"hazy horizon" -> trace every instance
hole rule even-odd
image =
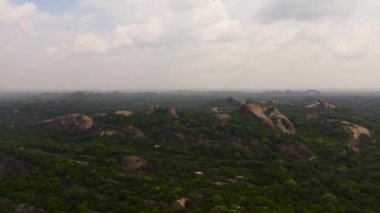
[[[3,66],[0,70],[0,91],[72,91],[85,90],[114,91],[165,91],[186,90],[237,91],[256,90],[260,91],[277,90],[308,90],[307,88],[319,90],[380,91],[379,69],[380,65],[380,13],[380,2],[375,0],[259,0],[249,1],[237,0],[113,0],[109,1],[91,0],[56,1],[40,0],[0,0],[0,62]]]

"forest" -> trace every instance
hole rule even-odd
[[[276,91],[263,93],[247,92],[202,92],[178,91],[174,92],[153,92],[135,93],[119,92],[5,93],[0,95],[0,212],[121,212],[297,212],[379,212],[380,205],[380,93],[337,93]]]

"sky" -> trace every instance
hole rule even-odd
[[[374,0],[194,0],[0,0],[0,90],[58,90],[62,89],[77,90],[100,89],[111,90],[166,89],[170,90],[183,89],[338,89],[380,89],[380,1]]]

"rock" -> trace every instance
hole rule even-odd
[[[275,100],[269,100],[266,104],[266,105],[271,106],[275,106],[279,104],[279,102]]]
[[[4,154],[0,152],[0,178],[2,178],[6,175],[13,175],[11,176],[20,175],[24,175],[28,173],[29,171],[29,167],[26,163],[15,159]]]
[[[372,135],[370,131],[366,128],[362,126],[349,122],[341,120],[335,119],[330,119],[326,117],[321,116],[317,114],[311,114],[313,115],[308,115],[307,118],[310,121],[317,121],[323,123],[338,123],[342,125],[346,132],[348,132],[351,136],[350,140],[348,141],[348,145],[352,152],[358,152],[360,151],[361,139],[364,137],[371,139]]]
[[[302,144],[298,145],[298,152],[302,155],[304,159],[306,159],[310,161],[317,159],[317,158],[314,154],[312,150],[305,144]]]
[[[93,125],[94,123],[92,118],[86,115],[76,114],[69,114],[67,115],[66,115],[55,118],[38,123],[37,125],[48,129],[58,130],[71,131],[86,131],[90,129]]]
[[[294,126],[292,122],[284,115],[279,112],[276,107],[263,107],[255,103],[248,103],[242,105],[240,111],[246,114],[253,115],[259,118],[260,119],[270,127],[277,132],[282,134],[289,135],[295,135],[296,131]]]
[[[250,149],[251,150],[255,153],[260,154],[258,153],[262,153],[263,149],[262,151],[262,147],[260,141],[258,139],[255,139],[251,140],[248,144],[248,146]]]
[[[178,116],[176,108],[172,107],[168,107],[167,110],[167,117],[174,118],[179,118],[179,114]]]
[[[136,128],[132,126],[127,126],[129,127],[121,128],[122,131],[126,136],[131,138],[135,140],[145,140],[146,138],[145,134],[143,132]]]
[[[293,124],[286,116],[282,114],[274,107],[269,107],[271,108],[266,108],[266,112],[267,112],[269,118],[274,122],[275,126],[279,132],[288,135],[294,135],[297,133]]]
[[[301,160],[303,159],[301,155],[299,154],[294,145],[284,144],[275,144],[277,145],[273,145],[274,150],[294,160]]]
[[[227,97],[227,102],[232,105],[234,106],[241,107],[242,105],[247,103],[247,101],[243,99],[234,97],[229,97],[228,99]]]
[[[159,108],[159,107],[156,103],[155,105],[151,105],[146,111],[145,113],[148,115],[154,114]]]
[[[204,173],[200,171],[197,171],[193,173],[197,176],[201,176],[199,177],[204,176]]]
[[[220,181],[216,181],[214,184],[214,185],[219,186],[229,185],[228,184],[228,183]]]
[[[217,113],[222,113],[222,111],[217,107],[212,107],[211,110],[212,112]]]
[[[45,210],[37,208],[34,207],[28,204],[22,203],[20,204],[19,204],[15,211],[15,213],[45,213]]]
[[[146,138],[145,134],[143,132],[136,128],[132,126],[129,126],[125,127],[118,127],[111,129],[104,129],[98,130],[97,136],[101,137],[118,136],[130,138],[134,140],[145,140]]]
[[[235,179],[240,181],[244,181],[246,178],[243,176],[236,176]]]
[[[186,140],[186,136],[183,134],[178,132],[174,132],[174,134],[173,134],[175,139],[177,140],[175,141],[181,142],[185,142]]]
[[[328,120],[328,118],[324,116],[314,113],[313,114],[309,114],[306,116],[306,120],[314,122],[324,122]]]
[[[94,117],[106,117],[107,115],[107,113],[95,113],[91,115]]]
[[[317,109],[326,110],[335,109],[336,107],[335,105],[331,104],[328,103],[321,100],[322,99],[317,99],[315,102],[305,106],[306,109]]]
[[[312,151],[308,146],[304,144],[300,144],[297,146],[289,144],[277,144],[273,145],[274,150],[292,159],[293,160],[310,160],[316,159],[316,157]]]
[[[177,203],[177,208],[182,209],[194,209],[196,208],[196,204],[191,200],[187,198],[180,198],[182,199],[177,200],[176,205]]]
[[[360,126],[359,125],[344,121],[339,121],[345,126],[345,130],[351,134],[351,138],[348,144],[351,150],[355,152],[359,152],[361,143],[360,145],[361,140],[363,137],[372,138],[372,136],[370,132],[367,128]]]
[[[14,213],[45,213],[45,210],[40,208],[37,208],[28,204],[24,203],[15,203],[10,200],[11,199],[0,197],[0,205],[5,205],[10,207],[11,208],[15,209]]]
[[[225,124],[229,119],[230,121],[231,117],[229,114],[225,114],[225,113],[223,114],[215,114],[214,116],[218,123],[223,124]]]
[[[135,156],[128,156],[124,155],[117,158],[117,161],[120,166],[124,169],[130,171],[145,171],[151,169],[151,166],[149,162],[148,162],[143,158]]]
[[[121,132],[117,131],[118,130],[114,130],[110,129],[112,130],[101,130],[98,135],[101,137],[106,137],[118,135],[122,135]]]
[[[119,111],[114,112],[114,114],[120,116],[129,117],[133,115],[133,112],[131,111],[123,111],[119,110]]]

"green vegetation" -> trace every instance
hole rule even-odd
[[[306,117],[311,111],[303,108],[308,99],[300,97],[257,97],[242,93],[243,97],[266,101],[274,98],[281,103],[277,108],[295,124],[298,133],[294,136],[285,136],[274,133],[259,119],[239,113],[238,108],[228,105],[223,94],[214,95],[204,94],[134,94],[112,93],[108,94],[86,93],[60,94],[48,93],[46,94],[17,97],[5,97],[0,100],[0,152],[13,163],[11,169],[0,173],[0,198],[8,198],[11,202],[0,202],[0,212],[13,212],[19,203],[26,203],[49,212],[172,212],[180,211],[209,212],[377,212],[380,207],[380,115],[380,100],[376,97],[329,97],[325,98],[339,106],[336,110],[318,112],[329,118],[342,119],[362,125],[370,129],[374,139],[362,140],[360,153],[350,152],[347,143],[350,136],[341,125],[307,121]],[[48,130],[35,126],[37,122],[68,113],[82,113],[94,118],[95,126],[87,133],[72,133]],[[135,126],[147,136],[145,141],[117,135],[101,138],[95,130],[105,128],[113,129],[125,126]],[[293,145],[306,144],[318,158],[311,161],[295,159],[290,155],[275,148],[280,145]],[[117,160],[118,156],[139,156],[151,164],[151,169],[133,170],[123,169]],[[215,105],[232,117],[225,125],[219,124],[210,108]],[[196,206],[192,209],[178,209],[176,201],[182,198],[189,198]],[[167,118],[166,106],[176,106],[180,118]],[[162,107],[152,115],[146,115],[143,110],[156,102]],[[134,110],[134,115],[130,117],[115,116],[111,113],[117,110]],[[103,117],[91,116],[100,112],[109,113]],[[7,162],[0,156],[0,167]]]

